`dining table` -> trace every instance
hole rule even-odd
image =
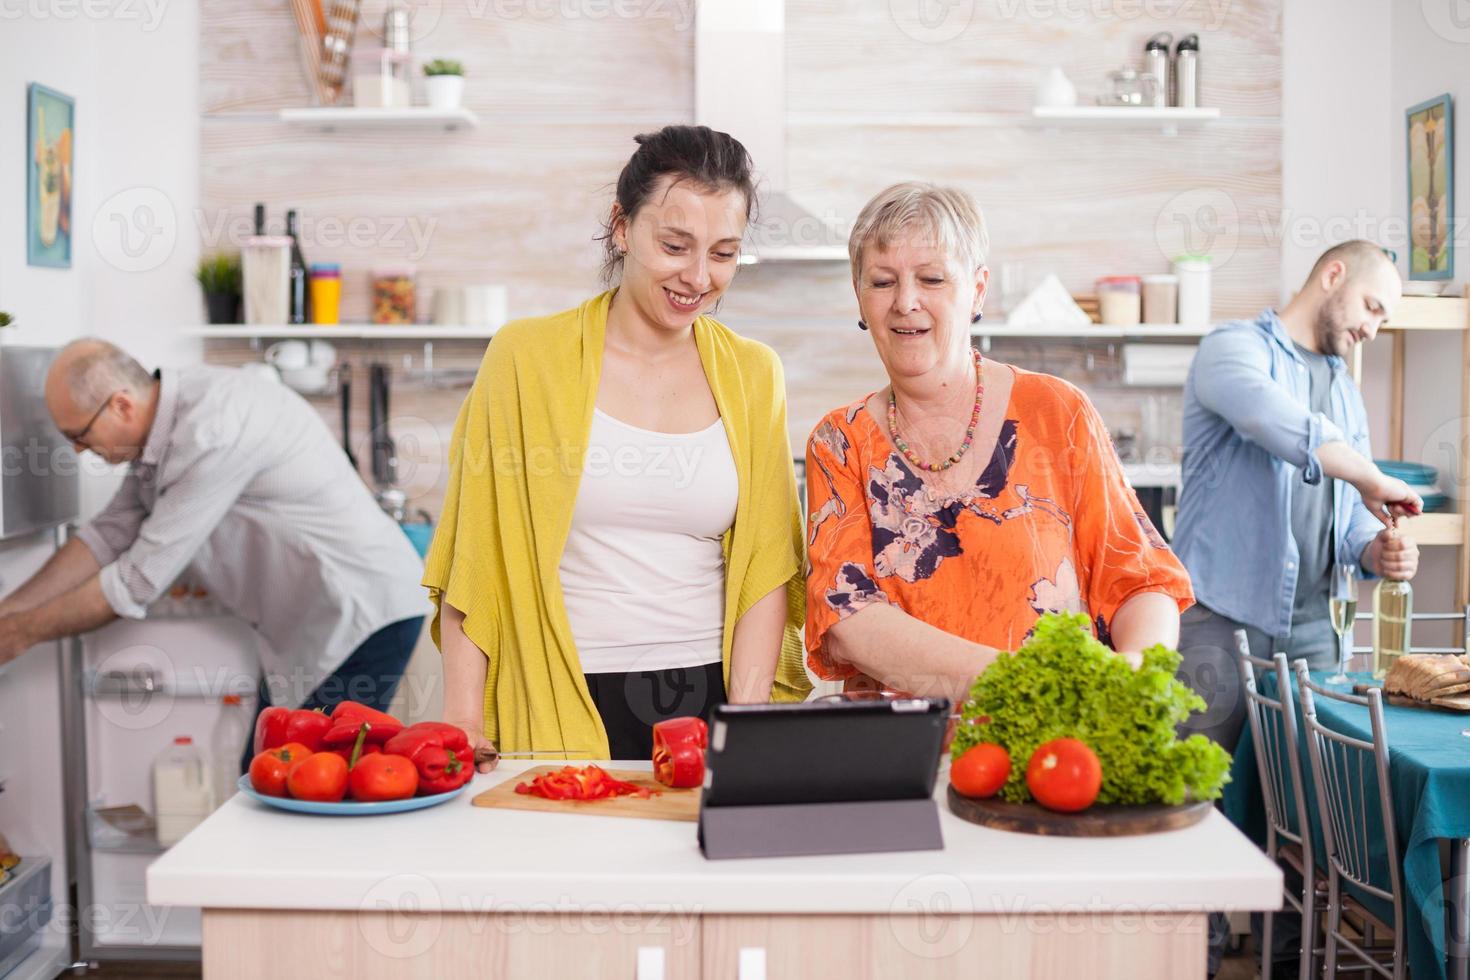
[[[1384,728],[1389,750],[1389,776],[1396,841],[1388,849],[1377,813],[1377,789],[1370,777],[1364,787],[1377,859],[1400,862],[1408,965],[1415,979],[1470,980],[1470,714],[1384,702]],[[1248,725],[1235,749],[1223,807],[1228,818],[1257,843],[1265,841],[1266,822],[1253,733]],[[1330,729],[1366,742],[1373,738],[1367,706],[1318,697],[1313,698],[1319,722]],[[1310,785],[1312,776],[1295,677],[1291,679],[1297,723],[1302,776]],[[1371,673],[1349,673],[1350,683],[1328,683],[1328,671],[1311,672],[1313,683],[1350,694],[1354,685],[1377,684]],[[1317,805],[1308,808],[1319,867],[1326,869]],[[1260,693],[1276,697],[1276,675],[1269,672],[1258,677]],[[1441,846],[1447,840],[1450,854],[1448,878],[1442,870]]]

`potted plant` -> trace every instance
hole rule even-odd
[[[461,62],[445,59],[436,59],[425,64],[424,68],[426,92],[430,109],[449,110],[459,108],[462,102],[464,82],[464,71]]]
[[[222,253],[212,257],[202,258],[196,272],[196,278],[203,290],[208,324],[234,324],[240,322],[242,294],[241,258],[235,253]]]
[[[11,325],[14,321],[12,315],[4,311],[0,311],[0,328],[7,327]]]

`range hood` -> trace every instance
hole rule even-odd
[[[784,21],[784,0],[698,0],[696,19],[695,60],[695,122],[735,136],[748,149],[761,178],[761,197],[756,223],[749,232],[750,246],[742,252],[741,263],[804,261],[848,261],[845,233],[789,195],[787,184]]]

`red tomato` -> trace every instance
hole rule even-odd
[[[348,784],[353,799],[364,802],[375,802],[411,798],[418,789],[419,777],[416,765],[405,756],[378,753],[361,757],[348,773]]]
[[[1075,812],[1085,809],[1095,801],[1101,786],[1102,770],[1097,756],[1083,741],[1063,737],[1041,745],[1032,755],[1027,768],[1027,786],[1038,802],[1049,809],[1062,812]]]
[[[347,762],[334,753],[321,752],[311,755],[292,764],[287,774],[286,785],[290,795],[298,799],[319,802],[338,802],[344,798],[347,787],[348,769]]]
[[[1011,771],[1011,761],[1006,749],[994,743],[981,743],[968,749],[951,764],[950,780],[956,791],[965,796],[984,798],[994,796],[1008,779]]]
[[[299,743],[290,743],[259,753],[250,764],[249,771],[252,787],[261,794],[282,797],[287,796],[286,783],[288,772],[292,765],[312,754],[310,749]]]

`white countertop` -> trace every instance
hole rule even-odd
[[[534,764],[506,762],[447,804],[420,811],[376,817],[319,817],[274,810],[238,794],[148,868],[146,900],[155,905],[249,908],[438,910],[472,912],[569,911],[721,913],[918,913],[942,907],[957,913],[1257,910],[1280,907],[1281,873],[1216,810],[1194,827],[1164,834],[1102,839],[1043,837],[992,830],[961,821],[939,802],[945,850],[863,855],[708,861],[699,853],[694,823],[475,808],[472,796]],[[648,768],[648,764],[618,762],[620,768]]]

